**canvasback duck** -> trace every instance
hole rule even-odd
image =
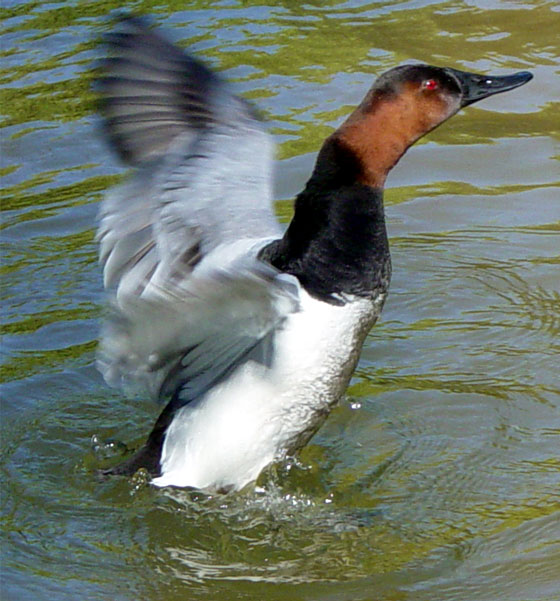
[[[273,142],[250,104],[233,94],[226,80],[152,30],[144,18],[124,17],[119,30],[107,36],[109,55],[101,64],[97,86],[106,134],[123,161],[137,169],[128,181],[107,195],[101,206],[98,238],[105,285],[110,299],[110,310],[102,331],[98,365],[108,383],[146,393],[165,405],[144,446],[106,474],[131,474],[143,466],[150,472],[154,486],[193,487],[211,492],[237,490],[256,479],[263,468],[304,446],[344,393],[358,361],[364,340],[382,310],[392,274],[383,203],[383,187],[388,173],[411,144],[469,104],[522,85],[533,77],[528,71],[506,76],[487,76],[421,64],[397,66],[379,77],[354,112],[323,144],[309,181],[296,199],[294,217],[284,233],[276,221],[272,203]]]

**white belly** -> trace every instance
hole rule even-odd
[[[344,392],[358,360],[364,338],[381,311],[385,294],[374,301],[360,299],[339,307],[320,302],[303,293],[301,311],[289,317],[275,340],[275,354],[270,368],[251,361],[238,368],[231,376],[196,401],[180,409],[175,416],[166,434],[161,459],[162,475],[152,481],[157,486],[188,486],[209,490],[233,488],[238,489],[256,478],[265,466],[306,442]]]

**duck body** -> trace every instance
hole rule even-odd
[[[299,310],[288,317],[276,335],[269,366],[254,360],[247,360],[229,376],[198,399],[180,408],[167,431],[161,458],[161,476],[152,480],[155,485],[193,486],[200,489],[226,491],[255,480],[263,468],[304,446],[322,423],[346,389],[357,362],[364,339],[380,311],[384,294],[373,301],[361,299],[342,305],[330,305],[317,300],[301,290]]]
[[[390,282],[391,266],[383,205],[383,186],[388,172],[412,143],[463,107],[483,97],[521,85],[531,77],[527,72],[503,78],[492,78],[424,65],[397,67],[379,78],[355,112],[324,142],[311,177],[296,199],[294,218],[283,233],[273,215],[271,185],[272,143],[249,105],[231,93],[226,81],[149,29],[144,19],[126,18],[121,31],[108,37],[111,56],[102,64],[98,87],[107,136],[123,160],[137,168],[132,178],[107,196],[101,208],[98,235],[105,287],[109,291],[111,310],[102,332],[98,365],[110,385],[138,388],[165,405],[143,448],[106,474],[131,474],[141,467],[149,469],[155,486],[186,486],[212,491],[239,489],[256,478],[264,467],[304,446],[345,391],[357,363],[365,337],[382,311]]]

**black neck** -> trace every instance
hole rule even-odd
[[[294,275],[312,296],[331,303],[343,304],[345,295],[373,297],[388,287],[390,276],[390,256],[384,214],[382,190],[358,183],[359,165],[354,162],[351,154],[331,140],[321,149],[314,172],[305,189],[297,196],[294,216],[283,238],[272,243],[263,250],[261,256],[281,271]]]

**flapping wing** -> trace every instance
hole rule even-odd
[[[177,404],[181,405],[198,397],[242,363],[250,359],[268,366],[274,334],[288,315],[299,308],[299,285],[293,276],[281,275],[273,268],[255,259],[244,258],[221,268],[200,268],[189,281],[174,289],[161,290],[159,296],[153,295],[149,299],[136,297],[124,297],[114,304],[112,316],[105,323],[98,361],[98,366],[109,384],[133,391],[148,391],[153,398],[162,402],[175,395]]]
[[[226,81],[195,58],[173,44],[151,28],[148,19],[135,16],[121,16],[117,30],[104,36],[109,56],[98,64],[100,75],[96,83],[96,91],[100,94],[99,106],[104,116],[104,128],[115,149],[124,161],[132,165],[139,166],[167,154],[170,141],[179,136],[192,138],[215,124],[255,119],[250,105],[230,92]]]
[[[101,75],[97,86],[106,134],[123,160],[138,168],[129,181],[109,194],[101,206],[98,238],[105,285],[112,299],[113,315],[108,320],[102,336],[99,366],[111,384],[139,383],[160,399],[179,392],[184,402],[196,397],[249,355],[264,361],[267,344],[288,313],[297,309],[297,285],[255,258],[231,259],[244,256],[233,249],[246,240],[278,237],[279,227],[272,211],[271,192],[272,142],[248,104],[231,93],[225,80],[154,32],[142,19],[126,18],[119,32],[107,36],[110,57],[100,65]]]
[[[119,294],[141,294],[152,283],[164,287],[166,278],[174,277],[178,269],[184,276],[186,263],[191,265],[218,245],[234,239],[278,236],[279,228],[272,210],[271,175],[273,144],[247,103],[231,93],[227,83],[199,62],[150,29],[142,18],[123,19],[120,32],[107,35],[109,58],[102,62],[96,88],[99,93],[105,131],[121,158],[139,168],[131,180],[108,196],[101,209],[98,237],[106,287],[116,288]]]

